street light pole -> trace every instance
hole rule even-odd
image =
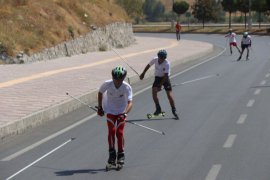
[[[249,32],[252,28],[252,23],[251,10],[251,0],[249,0],[249,17],[248,26]]]

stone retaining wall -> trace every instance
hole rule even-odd
[[[67,42],[60,43],[57,46],[45,49],[41,52],[28,56],[25,54],[20,54],[13,60],[17,63],[29,63],[37,61],[47,60],[54,59],[61,57],[68,56],[90,52],[97,51],[105,51],[111,49],[111,47],[125,47],[135,42],[135,38],[133,32],[131,24],[121,23],[113,23],[102,28],[98,28],[91,32],[85,35]]]

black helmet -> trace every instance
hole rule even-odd
[[[159,58],[163,58],[166,59],[167,58],[167,54],[166,50],[162,49],[163,50],[159,50],[159,52],[157,54]]]
[[[112,75],[113,79],[124,79],[127,73],[127,72],[122,66],[119,66],[115,67],[112,71]]]

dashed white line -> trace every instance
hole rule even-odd
[[[261,89],[256,89],[254,93],[254,95],[259,95],[261,91]]]
[[[248,107],[252,107],[254,104],[255,100],[253,99],[249,100],[249,101],[246,106]]]
[[[232,147],[234,142],[237,135],[236,134],[233,134],[229,135],[226,141],[223,146],[223,148],[231,148]]]
[[[206,180],[216,180],[217,177],[222,166],[221,164],[217,164],[213,165],[205,179]]]
[[[265,85],[266,83],[266,81],[264,80],[262,81],[261,81],[260,85]]]
[[[241,114],[237,122],[237,124],[243,124],[245,121],[247,117],[247,114]]]

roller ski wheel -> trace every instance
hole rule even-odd
[[[147,118],[150,119],[157,117],[164,117],[165,116],[165,112],[162,112],[156,115],[154,114],[147,114]]]
[[[117,169],[118,168],[117,164],[113,163],[108,163],[105,168],[106,172],[110,171],[111,170]]]
[[[124,164],[117,164],[116,170],[119,171],[124,167]]]

